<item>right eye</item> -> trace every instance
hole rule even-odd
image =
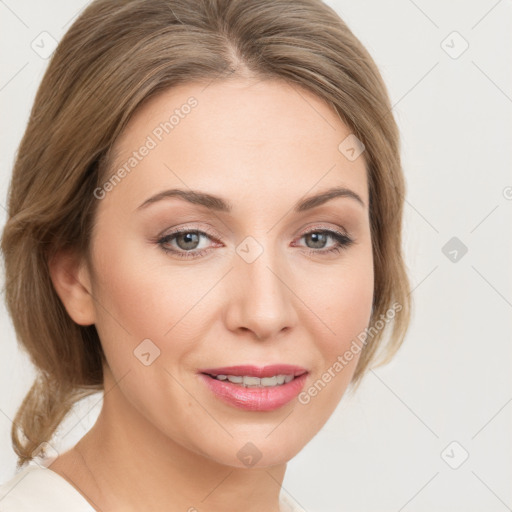
[[[206,232],[199,230],[186,229],[178,229],[158,239],[157,243],[166,253],[170,253],[181,258],[193,258],[202,256],[206,252],[208,251],[208,247],[198,248],[202,238],[216,240]]]

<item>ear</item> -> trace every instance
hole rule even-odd
[[[58,252],[50,258],[48,263],[50,272],[50,276],[56,291],[68,313],[74,322],[80,325],[90,325],[95,323],[95,314],[94,301],[91,292],[91,277],[84,258],[80,256],[74,251],[67,249]]]

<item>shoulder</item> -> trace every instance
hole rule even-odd
[[[22,468],[8,481],[0,485],[0,512],[25,512],[37,510],[39,512],[57,512],[61,511],[72,512],[94,512],[94,510],[85,499],[73,486],[57,473],[49,469],[36,465],[29,464]]]

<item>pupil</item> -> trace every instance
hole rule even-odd
[[[186,234],[179,235],[176,240],[181,249],[194,249],[197,245],[199,238],[197,233],[184,233]],[[180,240],[184,240],[185,242],[186,243],[182,244],[181,245]],[[192,246],[189,245],[192,244]]]
[[[326,234],[324,233],[313,233],[309,235],[312,239],[315,245],[314,244],[314,248],[322,248],[325,244],[325,240]]]

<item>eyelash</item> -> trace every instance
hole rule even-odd
[[[166,254],[170,253],[184,259],[191,259],[200,257],[210,249],[204,249],[197,251],[187,251],[171,249],[165,245],[175,238],[177,235],[185,233],[194,233],[200,235],[204,235],[209,238],[218,241],[212,234],[205,231],[187,228],[182,228],[174,231],[158,239],[157,243]],[[344,233],[329,229],[316,228],[301,235],[300,239],[311,234],[327,234],[335,240],[336,244],[329,249],[318,249],[318,250],[306,248],[305,252],[309,255],[325,255],[337,253],[353,244],[354,240]]]

